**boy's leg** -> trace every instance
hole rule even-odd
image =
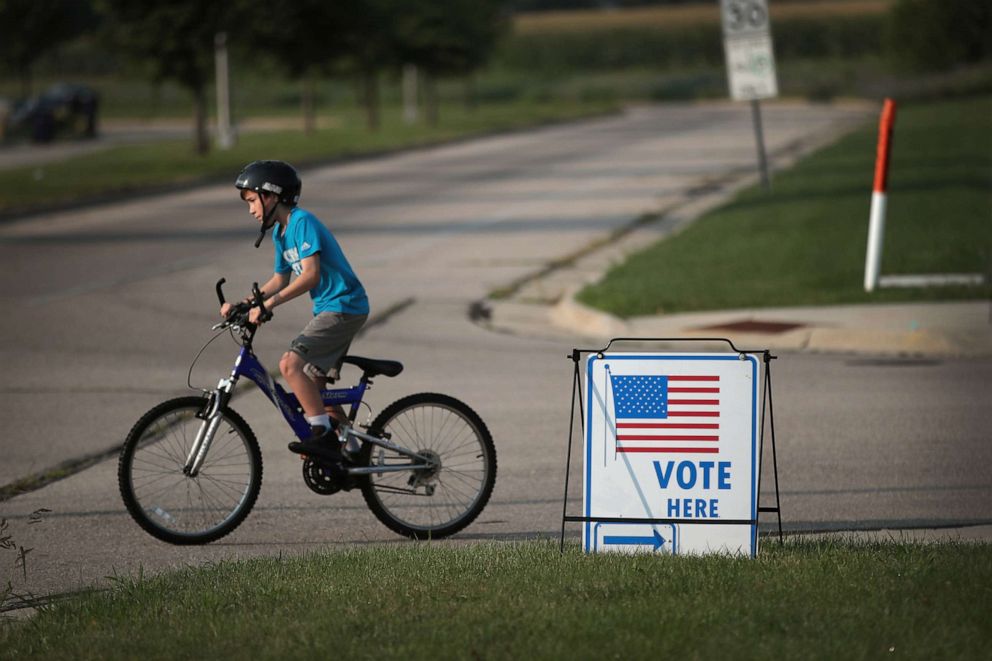
[[[354,336],[365,322],[366,315],[349,315],[338,313],[321,313],[314,317],[295,340],[280,362],[281,372],[295,394],[308,418],[324,418],[318,424],[330,426],[317,382],[307,373],[308,362],[323,373],[336,378],[338,362],[345,354]],[[341,458],[337,435],[329,429],[318,438],[314,437],[306,441],[290,443],[289,447],[292,451],[307,454],[313,453],[336,461]]]
[[[326,412],[329,416],[332,419],[340,425],[350,425],[351,422],[347,414],[342,406],[336,404],[325,407]]]
[[[300,355],[292,351],[287,351],[280,361],[280,371],[293,392],[296,396],[307,417],[316,417],[325,413],[323,401],[316,383],[305,373],[304,369],[307,363]]]
[[[293,452],[321,459],[334,470],[343,470],[341,463],[343,458],[337,436],[324,413],[323,403],[317,384],[303,371],[307,363],[297,354],[289,350],[283,356],[280,362],[280,371],[295,394],[311,426],[311,436],[301,441],[292,441],[288,447]]]
[[[318,386],[307,372],[306,365],[311,364],[325,376],[336,378],[336,368],[341,357],[346,353],[354,336],[365,322],[366,315],[352,315],[325,312],[315,316],[291,344],[290,349],[283,357],[280,363],[280,370],[299,400],[307,416],[323,415],[325,410]]]
[[[309,362],[304,369],[305,373],[312,379],[319,391],[326,389],[334,382],[324,371]],[[327,414],[332,419],[340,425],[346,425],[350,424],[350,419],[342,406],[337,404],[331,404],[324,407]]]

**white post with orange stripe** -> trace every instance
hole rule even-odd
[[[896,103],[891,99],[885,99],[880,121],[875,174],[870,213],[868,239],[865,264],[864,287],[866,292],[872,292],[878,285],[885,223],[887,180],[893,128],[896,114]]]

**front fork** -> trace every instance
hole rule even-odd
[[[221,421],[224,411],[229,403],[235,382],[233,379],[222,379],[215,390],[210,393],[202,410],[196,415],[203,420],[184,464],[183,473],[189,477],[194,478],[198,475]]]

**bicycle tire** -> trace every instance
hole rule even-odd
[[[372,473],[366,476],[360,487],[367,505],[378,520],[395,532],[416,539],[438,539],[454,534],[472,523],[488,503],[495,483],[497,468],[496,451],[490,432],[478,414],[464,403],[450,396],[434,393],[421,393],[404,397],[385,408],[369,427],[372,435],[389,434],[393,443],[439,459],[437,470]],[[358,463],[364,466],[386,465],[390,462],[408,462],[408,458],[366,441],[361,450]]]
[[[193,396],[168,400],[152,408],[139,419],[129,433],[121,450],[118,467],[119,489],[125,505],[132,518],[148,533],[165,542],[180,545],[205,544],[221,538],[237,528],[252,509],[260,490],[262,478],[262,457],[256,437],[242,417],[232,410],[226,408],[209,452],[197,477],[192,479],[182,473],[183,464],[202,421],[196,415],[204,406],[205,398]]]

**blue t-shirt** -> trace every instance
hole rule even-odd
[[[280,232],[281,226],[272,233],[275,250],[274,271],[281,274],[291,271],[298,276],[303,272],[301,260],[319,252],[320,276],[319,284],[310,290],[314,315],[323,312],[340,312],[350,314],[369,314],[369,307],[367,294],[344,255],[338,243],[326,226],[310,212],[296,207],[290,214],[285,233]]]

